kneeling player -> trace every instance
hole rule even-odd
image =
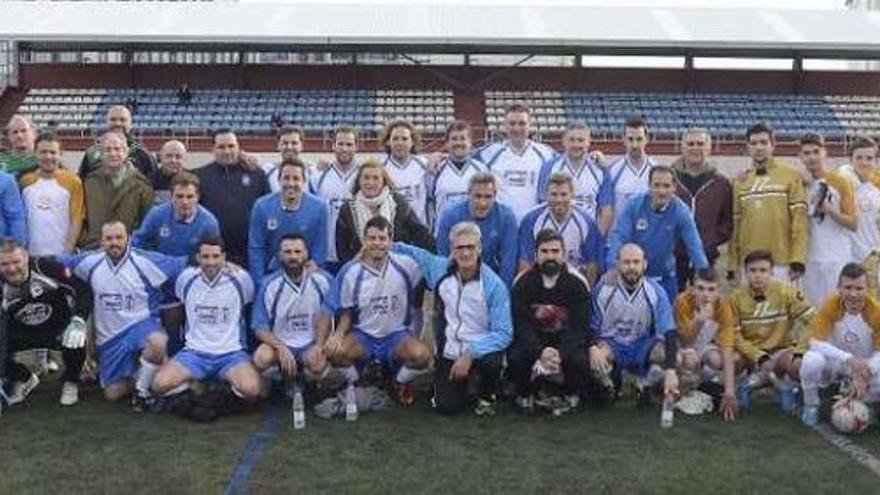
[[[880,402],[880,338],[880,302],[868,294],[867,273],[860,264],[851,263],[844,266],[839,276],[837,293],[829,296],[820,308],[812,322],[807,352],[803,356],[800,372],[804,398],[804,407],[801,418],[804,423],[811,426],[818,423],[820,399],[818,390],[844,379],[851,379],[853,396],[863,398],[870,402]]]
[[[412,334],[411,322],[413,290],[423,277],[415,261],[410,257],[390,252],[393,237],[392,224],[382,216],[376,216],[367,221],[364,230],[364,247],[359,255],[344,266],[336,277],[326,307],[330,313],[338,317],[336,331],[329,336],[324,345],[325,354],[333,366],[345,367],[354,364],[362,367],[374,360],[380,360],[386,369],[397,372],[394,392],[401,403],[407,406],[413,402],[412,390],[407,383],[430,367],[431,359],[429,348]]]
[[[78,403],[78,391],[79,375],[85,359],[86,321],[91,300],[91,294],[86,286],[74,277],[71,272],[53,260],[45,258],[37,259],[30,258],[24,247],[12,239],[0,241],[0,271],[2,278],[3,309],[0,327],[0,386],[5,380],[11,382],[9,400],[11,404],[19,402],[39,383],[38,376],[11,359],[16,352],[32,349],[61,349],[65,366],[60,404],[66,407]]]
[[[261,393],[261,381],[245,350],[246,338],[245,306],[253,301],[254,289],[250,276],[240,268],[226,264],[226,251],[222,240],[218,237],[208,237],[200,241],[198,249],[198,267],[190,267],[182,272],[175,282],[175,296],[183,302],[186,313],[186,324],[184,336],[184,348],[160,368],[153,381],[152,388],[158,394],[167,394],[193,380],[200,381],[218,377],[230,384],[234,395],[247,401],[255,400]]]
[[[322,272],[310,272],[305,269],[310,257],[304,238],[296,233],[282,236],[278,256],[283,269],[267,276],[261,285],[254,306],[252,318],[252,327],[261,343],[254,354],[254,364],[261,373],[278,364],[289,386],[304,368],[307,378],[320,379],[328,370],[329,366],[320,344],[316,345],[316,341],[322,343],[326,335],[319,336],[316,321],[331,285],[330,277]]]
[[[710,268],[696,271],[692,287],[679,295],[675,304],[675,314],[680,346],[682,388],[695,388],[702,380],[715,380],[723,370],[724,391],[720,408],[724,420],[734,420],[736,410],[736,401],[734,391],[734,366],[733,349],[735,342],[732,312],[727,303],[720,298],[717,273]]]
[[[735,331],[740,334],[736,341],[736,350],[753,373],[741,383],[737,391],[737,404],[744,409],[750,407],[752,390],[772,382],[779,391],[781,409],[788,414],[795,409],[794,387],[798,380],[799,361],[794,348],[797,337],[804,334],[813,315],[813,309],[806,301],[800,290],[793,286],[773,279],[773,258],[769,251],[755,250],[745,256],[746,283],[732,291],[728,298],[728,302],[733,312]]]
[[[637,376],[641,386],[651,387],[660,381],[661,372],[654,365],[663,364],[664,396],[678,395],[678,377],[676,371],[677,343],[676,327],[665,291],[658,283],[645,277],[646,262],[643,250],[637,244],[626,244],[619,250],[614,283],[601,282],[594,295],[591,319],[591,330],[599,335],[599,340],[588,347],[591,372],[596,380],[609,393],[613,392],[612,370],[618,384],[621,371],[628,371]]]

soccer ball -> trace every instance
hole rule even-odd
[[[869,426],[871,411],[869,407],[862,401],[849,397],[838,400],[833,404],[831,412],[831,423],[839,432],[847,434],[857,434],[862,432]]]

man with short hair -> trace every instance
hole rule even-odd
[[[797,280],[804,274],[809,224],[807,217],[806,197],[802,177],[795,169],[772,155],[775,143],[772,129],[763,122],[750,127],[745,133],[752,162],[750,168],[734,182],[733,231],[728,252],[728,278],[733,279],[742,265],[745,254],[757,250],[769,250],[778,265],[773,268],[774,276],[782,280]]]
[[[877,259],[880,255],[880,217],[880,180],[876,168],[877,164],[878,148],[876,141],[868,137],[858,136],[852,139],[850,146],[850,164],[842,166],[839,170],[850,179],[854,186],[855,203],[857,207],[858,226],[852,237],[853,257],[854,261],[868,265],[877,265]],[[869,278],[868,283],[870,288],[876,289],[876,274],[869,269]]]
[[[336,277],[325,307],[328,314],[338,319],[335,330],[324,342],[324,353],[333,366],[346,367],[354,364],[361,367],[374,360],[380,360],[384,368],[396,374],[393,392],[402,404],[409,405],[415,400],[408,382],[428,370],[432,361],[429,348],[412,333],[412,302],[415,288],[422,279],[422,272],[412,258],[392,252],[393,227],[389,221],[380,215],[367,220],[364,230],[364,247],[359,255],[343,267]]]
[[[247,323],[244,308],[254,300],[254,285],[250,276],[241,268],[227,264],[223,242],[218,236],[201,239],[198,246],[198,266],[186,268],[177,278],[175,284],[175,296],[184,303],[186,314],[185,348],[161,366],[152,382],[152,390],[159,395],[167,395],[191,381],[201,381],[218,378],[230,384],[231,389],[230,400],[254,401],[261,393],[261,380],[246,350]]]
[[[445,210],[455,202],[467,199],[470,180],[475,174],[488,171],[487,166],[472,156],[472,140],[470,123],[458,119],[447,127],[445,148],[447,153],[436,166],[436,172],[431,183],[431,189],[429,193],[429,200],[432,205],[431,223],[437,226]]]
[[[757,250],[747,254],[744,260],[745,282],[730,293],[726,299],[733,312],[736,338],[735,349],[739,357],[751,371],[751,375],[740,383],[737,392],[737,402],[740,408],[750,408],[752,390],[772,382],[779,393],[780,406],[783,412],[790,413],[796,408],[794,390],[798,380],[799,356],[795,347],[798,341],[805,333],[813,316],[813,309],[805,299],[801,291],[791,284],[773,279],[774,258],[768,250]]]
[[[300,234],[307,240],[308,248],[314,263],[322,265],[326,259],[328,206],[325,200],[306,191],[308,182],[305,164],[298,159],[282,162],[279,169],[282,191],[267,195],[257,200],[252,210],[249,229],[249,271],[257,280],[261,280],[267,271],[274,271],[280,266],[276,256],[282,235],[292,233]]]
[[[653,167],[649,173],[650,192],[634,195],[621,213],[617,216],[609,237],[607,259],[607,270],[613,275],[613,266],[621,246],[627,243],[634,243],[642,247],[647,255],[647,263],[646,276],[658,282],[665,289],[669,301],[674,301],[678,293],[678,284],[676,278],[676,264],[674,252],[677,241],[686,246],[691,262],[695,269],[706,269],[709,265],[692,215],[688,207],[674,194],[674,171],[668,167],[659,165]]]
[[[691,128],[683,135],[681,140],[682,156],[671,164],[676,176],[676,196],[690,207],[710,266],[714,265],[719,256],[719,247],[727,243],[731,237],[733,225],[732,211],[733,189],[730,181],[713,166],[709,159],[711,151],[711,135],[706,128]],[[684,289],[693,272],[685,246],[679,243],[676,249],[677,274],[679,289]]]
[[[358,132],[356,128],[349,126],[340,126],[334,131],[333,159],[325,168],[315,171],[309,175],[310,187],[311,191],[328,202],[329,207],[327,237],[326,261],[325,266],[331,274],[335,274],[342,267],[336,251],[336,227],[342,205],[348,200],[352,198],[351,192],[358,173],[358,164],[356,158],[358,146]]]
[[[3,382],[10,381],[10,392],[6,402],[14,403],[22,401],[29,392],[39,384],[39,378],[25,367],[13,360],[13,355],[17,352],[30,349],[60,349],[65,365],[60,402],[61,406],[72,406],[79,401],[79,375],[85,360],[86,324],[91,303],[91,294],[87,286],[76,279],[68,269],[51,259],[45,258],[31,258],[24,247],[13,240],[2,240],[0,244],[0,274],[2,278],[3,307],[0,316],[0,396],[4,395]],[[0,411],[4,407],[0,397]]]
[[[874,403],[880,401],[880,313],[880,302],[868,292],[867,272],[859,263],[847,263],[840,272],[837,292],[827,297],[811,322],[809,336],[805,339],[806,349],[800,367],[804,406],[800,420],[811,427],[818,423],[820,400],[819,390],[841,380],[848,379],[852,381],[852,393],[855,398]]]
[[[434,255],[423,249],[397,242],[393,250],[413,258],[424,273],[429,287],[435,291],[442,304],[442,328],[437,328],[438,352],[434,381],[434,405],[442,414],[454,414],[465,410],[473,401],[475,414],[479,416],[494,416],[496,398],[499,393],[504,352],[511,340],[512,332],[509,294],[502,280],[480,260],[481,234],[478,226],[471,222],[463,222],[455,225],[450,233],[452,254],[448,257]],[[474,373],[479,377],[477,398],[471,402],[468,392],[469,380]]]
[[[105,133],[113,132],[123,136],[128,160],[144,177],[151,177],[156,168],[155,160],[142,144],[135,140],[131,133],[132,127],[132,118],[131,111],[124,105],[114,105],[109,108],[106,118],[106,128]],[[105,162],[102,155],[104,148],[100,140],[98,143],[90,146],[86,149],[77,174],[84,183],[89,175],[101,167]]]
[[[721,297],[718,274],[711,268],[694,271],[693,285],[680,294],[675,302],[674,312],[679,340],[682,385],[694,388],[704,381],[710,382],[723,377],[724,390],[721,398],[720,411],[724,420],[734,420],[736,411],[734,353],[735,335],[732,309]]]
[[[142,411],[149,407],[151,400],[150,388],[154,374],[166,358],[166,335],[158,318],[160,291],[165,283],[174,279],[186,267],[187,259],[183,257],[173,257],[129,247],[129,239],[125,225],[120,221],[110,221],[101,226],[100,250],[74,255],[64,255],[60,259],[79,278],[90,285],[94,298],[94,316],[100,384],[108,401],[116,401],[132,394],[132,405],[135,411]]]
[[[547,187],[550,177],[556,173],[563,173],[572,177],[574,182],[574,204],[585,211],[597,224],[604,236],[610,228],[613,215],[612,207],[613,195],[610,182],[607,178],[606,169],[595,163],[589,152],[590,142],[590,129],[583,121],[568,122],[562,138],[564,152],[545,164],[541,171],[538,188],[538,194],[541,201],[547,201],[548,192]]]
[[[633,116],[626,119],[624,123],[623,143],[625,148],[625,154],[606,165],[607,174],[613,199],[613,217],[615,218],[621,214],[630,198],[637,194],[648,191],[649,187],[649,171],[659,163],[647,155],[646,148],[649,141],[648,123],[644,117],[638,116]]]
[[[500,276],[509,287],[512,283],[517,269],[517,225],[514,213],[509,207],[496,201],[497,179],[494,175],[486,172],[474,174],[469,181],[467,200],[451,204],[442,214],[438,222],[437,237],[437,253],[446,257],[451,254],[449,236],[454,225],[466,221],[476,223],[481,231],[481,260]]]
[[[489,143],[476,151],[474,157],[485,164],[499,180],[498,200],[512,209],[518,223],[532,207],[538,203],[538,181],[542,166],[555,156],[556,152],[548,145],[530,140],[531,110],[522,104],[515,104],[508,107],[505,113],[505,122],[504,127],[507,137],[505,141]]]
[[[36,141],[36,154],[38,161],[38,169],[25,174],[20,180],[22,198],[27,218],[27,224],[32,226],[29,233],[28,251],[35,256],[49,256],[73,252],[80,237],[85,216],[84,188],[78,176],[64,169],[61,163],[62,152],[60,139],[53,131],[39,134]]]
[[[253,356],[254,364],[261,373],[277,364],[290,386],[302,371],[306,377],[317,380],[323,377],[328,370],[328,362],[323,351],[323,345],[329,333],[329,327],[322,331],[318,324],[319,315],[329,293],[332,281],[327,272],[307,270],[306,266],[310,260],[307,243],[303,235],[292,233],[281,237],[278,256],[281,268],[265,277],[259,286],[252,313],[252,328],[260,344]]]
[[[169,200],[172,194],[171,182],[177,174],[186,170],[187,158],[187,150],[184,144],[177,140],[169,140],[164,143],[161,148],[158,155],[159,161],[159,166],[149,177],[152,187],[153,187],[157,202],[163,202]]]
[[[591,373],[608,397],[614,397],[620,388],[622,371],[627,371],[637,376],[637,383],[642,391],[647,387],[652,387],[662,380],[664,396],[671,397],[678,393],[678,378],[676,370],[676,360],[678,348],[676,327],[669,301],[664,290],[657,282],[645,276],[646,261],[643,249],[636,244],[628,243],[620,248],[614,270],[617,274],[615,282],[602,281],[594,292],[590,328],[599,337],[587,346]],[[649,394],[641,394],[640,401],[649,400]]]
[[[542,403],[558,415],[582,404],[585,398],[587,372],[585,351],[587,343],[594,344],[597,335],[590,330],[590,298],[589,285],[582,275],[567,263],[565,240],[559,232],[546,228],[536,236],[536,264],[516,278],[511,295],[514,326],[513,342],[508,352],[509,376],[516,386],[517,404],[528,412],[532,409],[540,386],[552,389],[559,388],[559,394],[552,394]]]
[[[571,176],[561,172],[553,175],[547,181],[547,193],[548,201],[537,206],[526,214],[519,227],[519,272],[525,271],[535,259],[536,249],[536,239],[540,232],[548,228],[559,233],[565,239],[566,259],[569,265],[583,272],[590,284],[596,281],[602,261],[603,238],[598,226],[588,213],[573,204],[574,188],[574,181]]]
[[[858,226],[858,218],[855,210],[854,195],[852,183],[836,171],[829,170],[824,138],[820,134],[808,133],[800,139],[800,158],[807,171],[807,202],[810,225],[806,265],[804,276],[804,291],[811,304],[818,305],[824,301],[827,295],[837,287],[840,272],[844,265],[852,260],[852,237]]]
[[[12,174],[17,178],[37,168],[37,160],[34,152],[35,146],[36,131],[30,120],[20,114],[14,114],[6,125],[6,136],[10,149],[0,152],[0,171]]]
[[[214,161],[196,171],[200,184],[200,203],[214,214],[220,225],[222,237],[226,243],[227,260],[242,266],[247,266],[248,236],[251,210],[257,199],[270,192],[265,174],[260,170],[254,170],[249,167],[242,156],[237,137],[231,129],[220,129],[214,133]]]
[[[153,191],[148,179],[128,161],[129,154],[125,137],[113,130],[102,135],[100,141],[103,164],[100,168],[89,174],[84,183],[86,210],[86,226],[81,245],[87,248],[95,245],[100,238],[102,226],[109,221],[120,221],[125,225],[127,232],[137,228],[146,214],[153,205]]]
[[[279,129],[276,148],[280,156],[279,162],[265,162],[260,165],[265,174],[270,192],[274,193],[281,191],[280,174],[280,165],[284,162],[290,160],[299,159],[304,147],[305,135],[303,129],[297,126],[289,125],[285,125]]]

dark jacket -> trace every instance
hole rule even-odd
[[[226,244],[228,259],[242,266],[246,266],[250,217],[251,210],[257,199],[270,192],[266,177],[261,169],[250,170],[242,163],[226,166],[212,162],[196,170],[200,183],[200,203],[210,211],[218,219],[222,236]]]
[[[517,277],[511,290],[512,313],[514,325],[514,340],[513,345],[518,347],[535,348],[542,334],[555,334],[563,340],[582,348],[595,342],[597,338],[590,325],[591,297],[587,282],[577,275],[571,272],[566,264],[553,288],[544,287],[543,276],[535,265]],[[559,326],[553,328],[545,328],[546,322],[539,322],[535,313],[537,305],[555,306],[559,315],[552,323]]]
[[[733,200],[733,191],[730,181],[713,167],[710,166],[706,172],[702,186],[693,195],[679,178],[685,173],[683,161],[679,158],[672,165],[676,173],[676,195],[689,206],[694,213],[695,221],[708,259],[711,265],[719,255],[718,248],[730,240],[733,228],[732,208]],[[689,258],[686,251],[680,243],[676,250],[676,257],[680,260]]]
[[[393,223],[394,231],[394,241],[402,242],[435,252],[435,241],[430,231],[417,217],[405,198],[396,193],[391,193],[396,205],[395,219]],[[353,200],[349,199],[341,207],[336,226],[336,244],[338,260],[342,264],[347,262],[357,255],[362,246],[360,238],[356,233],[353,213],[351,205]]]
[[[133,232],[140,224],[147,212],[153,204],[153,191],[148,179],[137,170],[132,170],[130,176],[117,188],[113,186],[111,179],[100,170],[90,174],[84,182],[84,189],[86,208],[86,220],[81,241],[81,245],[85,247],[93,247],[99,242],[102,225],[109,221],[121,221],[126,227],[128,232]]]

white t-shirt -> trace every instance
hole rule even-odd
[[[406,163],[400,164],[389,155],[384,159],[384,165],[395,185],[394,191],[404,197],[419,219],[424,225],[428,225],[427,211],[429,175],[427,161],[422,157],[414,155],[410,156]]]
[[[555,156],[556,152],[545,144],[532,141],[528,141],[525,147],[519,152],[512,149],[507,141],[490,143],[479,150],[475,155],[477,159],[481,160],[499,180],[498,201],[510,207],[513,211],[518,224],[526,213],[538,203],[538,184],[541,170],[545,164]]]
[[[244,307],[254,300],[254,284],[248,273],[241,269],[226,267],[212,280],[208,279],[199,267],[189,267],[176,279],[175,296],[183,302],[186,312],[185,347],[190,350],[213,355],[219,355],[244,349],[246,345],[247,326],[244,316]]]
[[[638,169],[633,166],[627,155],[618,158],[607,166],[609,180],[611,180],[611,186],[614,200],[613,201],[615,216],[620,215],[629,199],[635,195],[649,190],[649,176],[651,168],[657,165],[650,157],[645,157],[645,163]]]
[[[320,172],[314,171],[310,176],[310,186],[313,192],[327,201],[329,205],[327,254],[326,259],[332,262],[338,261],[336,250],[336,226],[341,208],[346,199],[351,199],[351,190],[355,182],[358,170],[357,164],[352,164],[348,171],[344,173],[334,161],[326,170]]]

